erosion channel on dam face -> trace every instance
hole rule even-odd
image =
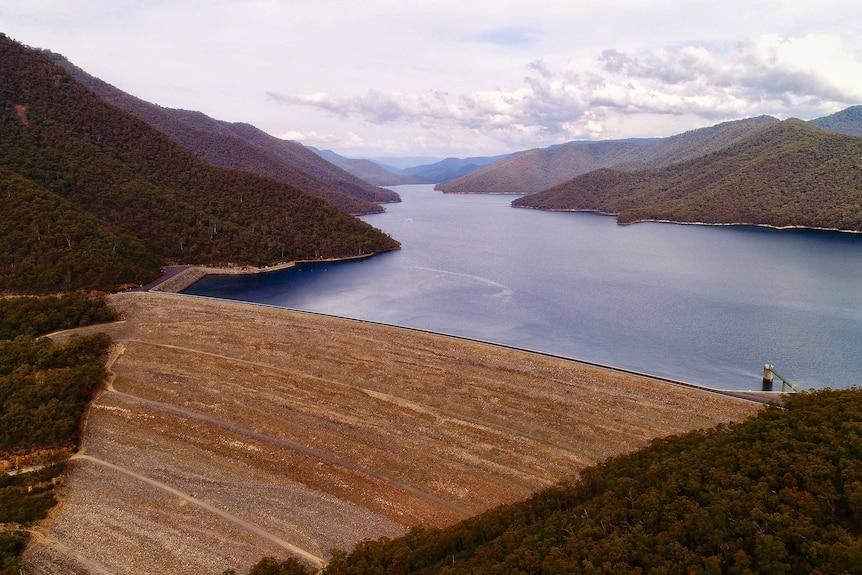
[[[86,329],[110,333],[114,340],[110,385],[94,400],[87,419],[82,455],[72,462],[65,502],[49,527],[32,543],[25,560],[45,573],[219,573],[231,567],[242,573],[264,555],[326,560],[332,548],[350,549],[359,540],[403,533],[413,525],[446,525],[499,504],[520,499],[609,456],[641,447],[654,437],[741,419],[759,409],[759,404],[568,361],[419,332],[252,305],[153,293],[112,295],[110,302],[124,313],[124,321]]]

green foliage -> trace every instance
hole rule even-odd
[[[89,297],[81,292],[59,296],[31,297],[20,297],[0,299],[0,340],[11,340],[20,335],[36,336],[63,329],[67,329],[116,320],[118,316],[117,311],[107,305],[103,297]]]
[[[767,125],[736,144],[697,159],[656,170],[627,173],[605,169],[585,174],[558,186],[514,201],[513,206],[555,210],[588,210],[617,215],[620,224],[653,219],[685,222],[762,224],[781,227],[794,226],[862,231],[862,138],[826,132],[797,119]]]
[[[39,188],[36,184],[0,166],[0,188],[3,194],[3,209],[0,213],[0,291],[23,293],[38,293],[68,291],[83,289],[110,290],[125,284],[138,285],[158,277],[159,267],[158,259],[141,241],[115,225],[99,220],[67,199]]]
[[[650,447],[632,454],[618,457],[585,471],[579,482],[556,485],[519,504],[503,506],[444,530],[414,530],[400,539],[361,542],[349,555],[336,555],[323,572],[328,574],[513,573],[575,574],[600,573],[719,573],[862,573],[862,390],[825,391],[790,396],[785,409],[771,408],[743,423],[654,441]]]
[[[294,558],[289,558],[281,562],[272,557],[265,557],[250,569],[249,575],[312,575],[318,572],[316,569],[305,567],[301,562]]]
[[[0,523],[28,524],[45,517],[50,509],[57,503],[53,493],[54,481],[65,469],[64,463],[49,466],[33,472],[10,476],[4,474],[0,475]]]
[[[85,337],[73,336],[64,346],[57,346],[47,339],[37,339],[27,336],[20,336],[10,341],[0,341],[0,453],[6,453],[44,448],[56,448],[78,444],[81,416],[93,393],[106,376],[100,359],[110,344],[110,338],[103,333]]]
[[[82,416],[90,398],[105,376],[102,359],[111,339],[104,333],[86,337],[71,337],[65,345],[57,346],[46,338],[36,339],[32,336],[59,329],[85,325],[116,319],[116,311],[107,306],[103,298],[93,298],[80,293],[58,297],[28,297],[0,299],[0,456],[25,454],[42,450],[50,451],[74,446],[78,443]],[[48,461],[27,472],[11,475],[0,472],[0,523],[28,524],[43,518],[56,503],[53,488],[65,469],[62,455],[47,456]],[[18,558],[27,540],[27,535],[4,533],[0,535],[0,575],[7,573],[17,574],[20,566]]]
[[[21,566],[18,558],[23,551],[29,538],[27,532],[15,532],[11,533],[0,533],[0,575],[20,575],[20,570]]]
[[[397,242],[371,226],[285,183],[255,174],[212,166],[148,125],[99,99],[43,54],[0,36],[0,188],[5,208],[0,216],[0,290],[34,293],[69,291],[81,287],[107,289],[147,282],[159,275],[159,263],[269,265],[281,260],[309,260],[355,256],[398,248]]]

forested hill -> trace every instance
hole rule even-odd
[[[546,189],[583,173],[624,160],[626,154],[640,145],[637,141],[602,141],[593,143],[573,142],[550,148],[529,150],[476,170],[462,177],[437,185],[435,189],[448,193],[531,193]]]
[[[82,70],[60,55],[46,52],[50,58],[104,100],[143,120],[158,130],[170,136],[199,156],[216,165],[250,171],[277,179],[294,186],[305,192],[322,198],[347,213],[358,214],[380,213],[384,209],[376,203],[396,202],[400,200],[397,193],[370,184],[323,159],[301,144],[276,138],[250,125],[219,121],[198,112],[160,107],[128,94]]]
[[[438,185],[437,189],[450,193],[511,193],[526,194],[538,192],[563,183],[579,175],[598,169],[612,167],[625,170],[657,168],[692,159],[723,148],[745,137],[762,126],[779,121],[769,116],[758,117],[722,123],[710,127],[697,129],[666,138],[643,140],[610,140],[594,142],[572,142],[548,148],[526,151],[480,169],[464,177]]]
[[[349,257],[398,248],[397,242],[369,225],[289,185],[251,173],[212,166],[149,125],[98,98],[40,51],[31,49],[0,35],[0,189],[4,197],[0,218],[0,291],[35,293],[83,288],[114,289],[123,284],[143,283],[157,276],[160,263],[250,264],[263,265],[285,260]]]
[[[759,416],[738,424],[654,441],[650,447],[585,470],[578,482],[564,483],[539,493],[525,502],[502,506],[444,530],[416,529],[400,539],[363,542],[348,555],[337,555],[323,572],[327,575],[529,573],[550,575],[613,574],[862,573],[862,390],[850,390],[796,394],[787,398],[786,409],[769,408]]]
[[[836,113],[813,120],[809,122],[823,129],[848,135],[862,136],[862,106],[852,106]]]
[[[588,210],[617,215],[620,223],[653,220],[684,222],[761,224],[781,227],[792,226],[862,231],[862,138],[824,131],[808,123],[792,119],[765,126],[743,140],[722,150],[690,161],[651,171],[622,172],[605,169],[582,175],[568,182],[539,193],[519,198],[512,206],[554,210]]]

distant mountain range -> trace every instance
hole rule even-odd
[[[437,185],[436,189],[449,193],[501,193],[526,194],[538,192],[559,184],[579,175],[601,168],[635,169],[656,168],[691,159],[732,144],[765,124],[779,121],[767,116],[719,124],[712,127],[689,131],[673,137],[649,140],[612,140],[592,142],[572,142],[543,149],[535,149],[519,153],[475,171],[469,175]]]
[[[408,184],[419,184],[438,183],[462,177],[482,167],[500,161],[510,155],[503,155],[487,157],[449,158],[435,162],[402,168],[398,168],[381,162],[365,159],[349,159],[330,150],[319,150],[315,148],[310,148],[328,161],[370,183],[382,186],[390,186]]]
[[[168,135],[193,152],[214,165],[246,170],[271,177],[322,198],[345,212],[358,215],[383,212],[380,203],[400,202],[399,194],[378,187],[326,161],[301,144],[276,138],[248,124],[226,122],[213,119],[200,112],[159,107],[128,94],[78,68],[61,55],[45,52],[50,58],[104,100],[141,119],[160,131]]]
[[[648,220],[721,224],[741,223],[788,227],[798,226],[862,232],[862,138],[823,130],[811,123],[792,119],[781,122],[765,122],[746,136],[721,149],[696,158],[655,169],[630,171],[604,168],[587,173],[544,191],[514,200],[513,206],[553,210],[587,210],[616,215],[620,224]]]
[[[438,184],[435,189],[448,193],[497,193],[530,194],[550,188],[582,174],[602,168],[633,170],[660,168],[695,158],[724,148],[746,137],[763,125],[779,121],[769,115],[722,123],[715,126],[693,130],[672,137],[643,140],[612,140],[592,142],[572,142],[513,154],[505,159],[476,170],[466,176]],[[862,135],[862,106],[854,106],[832,115],[814,120],[810,123],[826,130],[856,136]]]
[[[114,290],[123,285],[144,283],[157,277],[163,263],[262,265],[283,261],[351,257],[399,248],[398,243],[382,232],[323,201],[272,177],[212,165],[149,124],[98,97],[43,52],[26,47],[0,34],[0,188],[4,194],[0,221],[0,292],[39,293],[86,289]]]
[[[393,186],[407,184],[424,183],[417,179],[404,175],[398,170],[394,170],[367,159],[353,159],[342,156],[331,150],[321,150],[310,146],[307,148],[334,165],[371,184],[379,186]]]

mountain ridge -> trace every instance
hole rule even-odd
[[[584,174],[553,188],[514,200],[512,206],[554,210],[586,210],[616,215],[620,223],[654,220],[687,223],[767,225],[777,227],[803,227],[862,232],[862,138],[823,130],[807,122],[791,119],[766,125],[743,139],[719,151],[660,169],[625,172],[608,168]]]
[[[393,185],[439,183],[462,177],[482,167],[504,159],[512,154],[506,154],[494,156],[480,156],[464,158],[450,157],[433,162],[399,168],[388,165],[383,160],[365,159],[353,159],[345,157],[331,150],[324,150],[308,147],[312,150],[334,164],[365,180],[378,185]]]
[[[613,168],[625,170],[656,168],[692,158],[718,149],[741,138],[764,124],[779,121],[769,116],[758,117],[722,123],[714,126],[692,130],[666,138],[645,140],[607,140],[592,142],[573,142],[522,152],[478,170],[464,177],[438,185],[436,189],[448,193],[496,193],[529,194],[542,191],[582,174],[601,168]]]
[[[2,35],[0,39],[0,115],[0,171],[7,209],[0,211],[0,243],[3,247],[0,292],[35,293],[81,289],[114,290],[123,285],[144,283],[159,276],[161,263],[266,265],[281,261],[347,257],[399,248],[397,242],[373,227],[296,188],[272,178],[210,164],[143,121],[100,99],[42,52],[24,46]]]
[[[823,129],[847,135],[862,136],[862,105],[850,107],[830,115],[815,119],[809,122]]]
[[[382,213],[383,208],[376,204],[400,201],[396,193],[373,186],[312,153],[299,143],[278,139],[248,124],[225,122],[211,118],[201,112],[161,107],[126,93],[79,68],[61,55],[45,50],[49,57],[68,72],[79,82],[96,93],[99,97],[133,115],[173,138],[199,156],[216,165],[250,171],[277,179],[323,199],[347,213],[356,214]]]

